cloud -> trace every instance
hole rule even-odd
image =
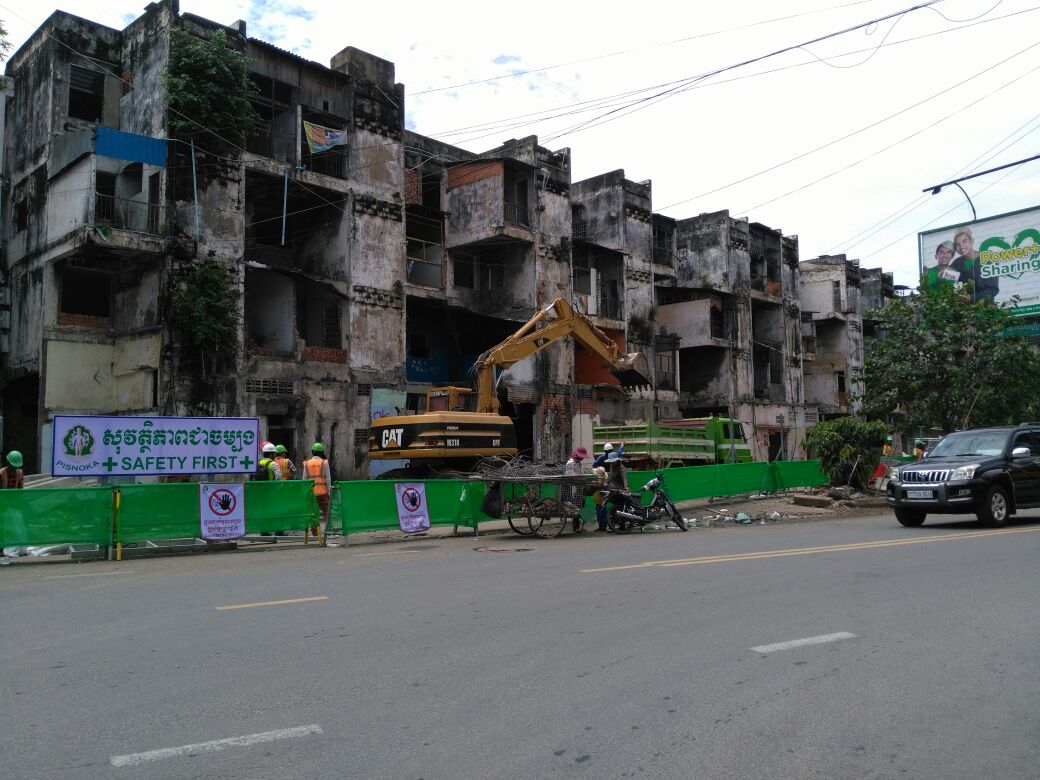
[[[520,62],[522,57],[515,55],[500,54],[491,60],[493,64],[502,65],[512,62]]]

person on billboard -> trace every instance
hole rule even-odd
[[[960,259],[954,260],[955,252],[953,242],[949,241],[944,241],[937,246],[935,253],[937,265],[926,269],[926,285],[928,289],[936,289],[943,284],[954,284],[958,282],[963,268],[963,264]]]
[[[999,292],[999,279],[995,277],[985,278],[981,276],[981,262],[979,253],[974,247],[974,241],[970,227],[965,226],[958,229],[954,237],[954,246],[959,255],[953,262],[960,262],[961,266],[959,282],[963,283],[971,282],[973,286],[971,293],[971,300],[976,303],[985,300],[993,302],[995,297]]]

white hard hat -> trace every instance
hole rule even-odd
[[[266,454],[272,453],[276,453],[276,446],[268,441],[262,448],[262,452]]]
[[[608,442],[604,444],[603,449],[604,452],[609,452],[613,450],[614,449],[613,444]]]

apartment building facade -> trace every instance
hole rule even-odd
[[[544,149],[534,137],[512,140],[478,155],[404,130],[405,93],[391,63],[348,46],[325,67],[248,36],[243,21],[228,27],[179,10],[176,0],[163,0],[119,31],[58,11],[9,59],[5,131],[4,265],[0,301],[10,314],[0,320],[5,440],[22,448],[32,469],[48,468],[51,419],[58,414],[242,415],[260,417],[262,434],[300,455],[317,439],[326,443],[339,477],[369,477],[368,430],[373,417],[419,410],[426,387],[467,382],[473,361],[557,297],[571,298],[576,280],[591,316],[621,344],[652,350],[653,273],[648,189],[618,177],[608,190],[619,199],[596,249],[583,249],[574,272],[570,151]],[[651,413],[652,393],[625,394],[573,344],[561,343],[510,369],[498,384],[504,410],[516,419],[521,449],[535,458],[560,460],[592,419],[636,419]],[[206,40],[219,30],[247,59],[260,126],[237,146],[213,132],[213,143],[196,143],[171,129],[163,84],[174,26]],[[227,305],[239,327],[233,357],[195,356],[186,350],[169,302],[185,272],[202,264],[217,264],[231,283]],[[340,137],[333,147],[317,151],[307,140],[308,125]],[[589,192],[589,208],[609,196]]]

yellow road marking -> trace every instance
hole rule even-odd
[[[261,602],[222,606],[214,607],[218,611],[223,611],[257,607],[283,605],[301,603],[323,601],[328,600],[329,596],[316,596],[314,597],[308,597]]]
[[[597,568],[583,569],[580,573],[595,573],[620,571],[644,568],[664,568],[693,565],[797,556],[825,553],[864,550],[924,543],[1008,535],[1040,531],[1040,526],[1027,528],[972,532],[922,538],[883,540],[850,544],[743,553],[657,561]]]

